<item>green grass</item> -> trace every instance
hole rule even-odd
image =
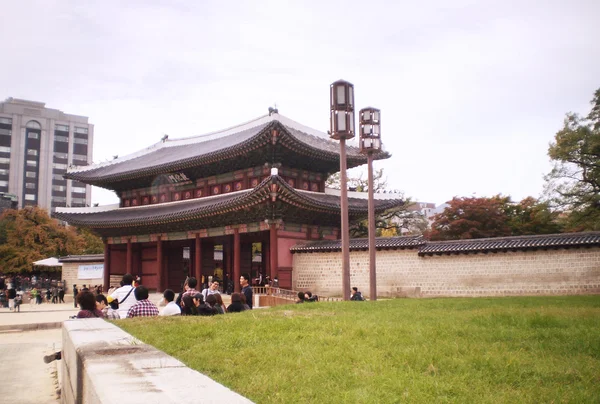
[[[186,364],[258,403],[321,402],[325,403],[464,402],[489,403],[600,402],[600,296],[562,297],[415,299],[402,299],[373,302],[346,302],[293,305],[213,317],[192,317],[120,320],[116,324],[141,340],[181,360]]]

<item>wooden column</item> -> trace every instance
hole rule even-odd
[[[131,274],[132,274],[132,247],[131,240],[132,239],[128,238],[127,243],[126,263],[126,273]]]
[[[232,281],[234,282],[234,292],[240,292],[240,280],[241,270],[240,272],[241,266],[241,245],[240,238],[239,229],[234,229],[233,254],[233,277]]]
[[[103,290],[107,292],[110,287],[110,246],[107,241],[104,241],[104,259],[103,286]]]
[[[157,248],[157,291],[160,292],[164,291],[165,287],[164,288],[163,271],[163,248],[161,236],[158,236],[156,244]]]
[[[202,276],[202,263],[201,256],[202,258],[201,249],[201,242],[200,235],[196,233],[195,244],[195,256],[194,254],[195,262],[194,269],[196,270],[194,271],[196,280],[197,278],[198,284],[200,284]]]
[[[277,226],[275,223],[271,223],[270,226],[269,259],[270,265],[271,277],[273,280],[278,277],[278,255],[277,257],[278,252],[277,243]]]

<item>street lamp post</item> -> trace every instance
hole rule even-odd
[[[350,300],[350,273],[349,250],[349,222],[348,213],[346,147],[346,140],[351,139],[355,136],[354,129],[354,86],[350,83],[342,79],[331,84],[330,89],[330,138],[340,141],[340,179],[341,197],[340,201],[341,213],[342,268],[342,282],[343,296],[344,300]]]
[[[368,232],[369,258],[370,300],[377,300],[376,273],[376,255],[375,234],[376,230],[375,226],[374,199],[373,158],[373,154],[381,150],[380,125],[380,121],[381,115],[380,110],[368,107],[360,110],[359,115],[360,127],[359,131],[360,135],[360,149],[362,153],[367,155],[368,159]]]

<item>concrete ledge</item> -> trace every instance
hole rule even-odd
[[[0,325],[0,332],[5,331],[31,331],[49,329],[54,329],[61,328],[63,321],[57,322],[51,322],[27,324],[18,324]]]
[[[63,327],[62,390],[61,403],[111,404],[156,403],[164,404],[189,402],[202,403],[250,403],[252,402],[202,374],[185,366],[182,362],[136,339],[116,326],[101,319],[81,319],[65,321]]]

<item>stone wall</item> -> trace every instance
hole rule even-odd
[[[525,295],[600,294],[600,247],[582,248],[467,254],[419,256],[416,249],[383,250],[377,251],[377,284],[378,296],[438,297],[445,296],[502,296]],[[341,252],[294,253],[293,285],[295,289],[308,290],[314,293],[332,296],[341,295]],[[368,251],[350,251],[351,285],[357,286],[366,297],[369,291],[369,268]]]
[[[84,403],[88,404],[157,403],[230,403],[251,404],[249,400],[200,373],[187,367],[180,361],[151,346],[144,344],[116,326],[101,319],[80,319],[63,322],[62,365],[61,403],[65,404]]]
[[[92,262],[62,262],[62,279],[67,281],[66,295],[72,295],[72,288],[75,283],[80,290],[83,284],[88,286],[93,285],[103,285],[103,278],[91,279],[78,279],[78,269],[80,265],[103,265],[103,259],[102,261]]]

